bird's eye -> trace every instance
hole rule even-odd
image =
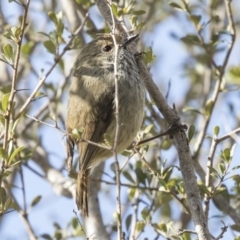
[[[112,49],[113,48],[109,45],[107,45],[103,47],[103,51],[106,52],[110,52]]]

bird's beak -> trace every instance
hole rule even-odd
[[[139,36],[139,34],[135,34],[135,35],[130,36],[125,39],[123,44],[121,45],[124,47],[125,47],[135,41]]]

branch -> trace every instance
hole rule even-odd
[[[7,153],[8,151],[9,131],[11,117],[13,120],[13,110],[14,104],[13,106],[15,94],[17,90],[16,89],[18,73],[18,70],[20,57],[22,42],[24,34],[27,24],[27,17],[30,0],[28,0],[26,4],[21,4],[21,5],[24,9],[24,11],[20,32],[19,38],[15,41],[17,45],[16,54],[14,63],[13,68],[14,69],[13,74],[11,88],[10,96],[9,97],[7,111],[5,115],[4,114],[5,120],[5,124],[4,129],[5,127],[4,135],[3,148]],[[3,159],[1,169],[2,167],[2,170],[0,176],[0,188],[2,184],[2,178],[5,170],[6,160],[8,159]]]
[[[118,240],[122,240],[122,223],[121,202],[121,186],[120,173],[120,169],[117,154],[118,154],[117,150],[117,146],[119,138],[120,129],[119,110],[119,98],[118,77],[118,58],[119,44],[117,43],[115,35],[116,27],[115,19],[111,8],[111,7],[110,3],[108,6],[111,14],[112,22],[112,37],[114,44],[115,50],[114,67],[114,71],[115,91],[115,112],[116,126],[114,143],[113,147],[113,151],[115,159],[116,180],[117,184],[117,220],[116,218],[117,226]]]

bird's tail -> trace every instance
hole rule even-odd
[[[81,172],[83,171],[79,170],[77,179],[76,196],[76,204],[78,208],[81,212],[84,217],[87,216],[88,216],[88,187],[89,171]]]

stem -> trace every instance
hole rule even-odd
[[[21,26],[20,30],[20,34],[18,39],[16,41],[17,46],[16,50],[16,54],[14,63],[13,68],[14,69],[13,73],[11,89],[10,95],[9,97],[7,111],[5,115],[4,114],[5,120],[5,129],[4,134],[3,149],[7,152],[8,145],[9,139],[9,130],[10,122],[11,118],[13,121],[13,107],[14,99],[16,91],[17,79],[18,73],[18,69],[20,56],[22,41],[27,23],[27,17],[30,1],[31,0],[28,0],[26,4],[21,4],[24,9],[23,17]],[[2,166],[1,165],[0,184],[0,188],[2,185],[2,178],[5,170],[6,164],[6,160],[8,159],[3,159]]]
[[[115,48],[114,69],[115,92],[115,112],[116,126],[114,144],[113,149],[115,160],[116,179],[117,185],[117,222],[118,236],[118,240],[122,240],[122,226],[121,205],[121,188],[120,173],[120,169],[117,154],[117,147],[119,135],[120,128],[119,113],[119,99],[118,78],[118,56],[119,46],[116,40],[115,33],[116,28],[115,21],[110,4],[108,5],[110,10],[111,16],[113,22],[112,29],[112,37],[114,44]]]

